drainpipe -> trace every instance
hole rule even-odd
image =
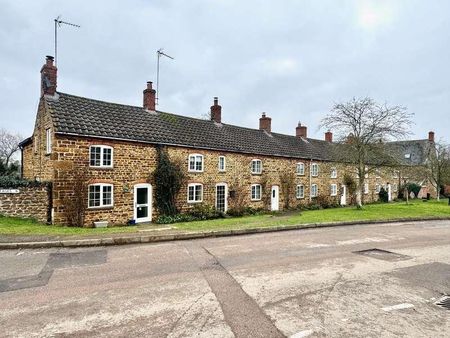
[[[309,174],[309,200],[311,203],[312,199],[311,193],[312,183],[312,158],[310,159]]]

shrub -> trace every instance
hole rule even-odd
[[[22,179],[12,176],[0,176],[0,187],[3,188],[10,188],[31,187],[39,187],[48,186],[52,183],[48,182],[42,182],[34,180],[30,180]]]
[[[383,186],[380,190],[379,195],[378,193],[379,197],[379,201],[386,203],[388,202],[389,196],[388,198],[388,193],[384,188]]]
[[[353,204],[354,198],[355,193],[357,188],[357,184],[353,176],[348,173],[345,173],[343,178],[343,182],[344,184],[347,188],[348,195],[351,197],[351,200],[350,204]]]
[[[218,212],[215,208],[207,204],[197,204],[187,213],[192,217],[197,220],[201,220],[214,219],[222,217],[222,213]]]
[[[195,221],[194,217],[188,214],[178,214],[176,215],[162,215],[157,218],[156,223],[159,224],[170,224],[178,222],[186,222]]]
[[[415,197],[417,198],[419,193],[421,189],[421,186],[415,183],[407,183],[406,186],[409,192],[413,192]]]

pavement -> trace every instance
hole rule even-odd
[[[450,330],[450,310],[434,304],[450,292],[450,221],[435,221],[371,224],[308,229],[247,235],[122,246],[0,250],[0,337],[296,337],[447,337]]]

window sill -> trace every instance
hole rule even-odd
[[[261,199],[251,199],[252,202],[257,202],[263,200]]]
[[[193,173],[193,174],[198,173],[202,173],[205,171],[201,170],[203,171],[198,171],[188,170],[188,173]]]
[[[98,170],[113,170],[114,168],[115,167],[101,166],[91,166],[90,164],[89,168],[91,169]]]
[[[107,210],[112,209],[115,207],[113,206],[97,206],[99,207],[95,206],[97,207],[88,207],[87,210]]]
[[[255,172],[251,172],[252,176],[253,175],[259,176],[262,175],[262,172],[257,173]]]
[[[305,198],[304,196],[302,197],[296,197],[297,200],[301,200]]]
[[[187,203],[190,204],[196,204],[204,202],[202,200],[200,201],[189,201],[188,199]]]

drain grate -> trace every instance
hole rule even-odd
[[[398,261],[410,259],[412,258],[409,256],[396,253],[385,250],[374,248],[370,249],[369,249],[358,251],[354,251],[353,253],[362,255],[382,260],[391,261]]]
[[[440,307],[445,309],[450,310],[450,296],[446,295],[442,297],[437,301],[436,300],[435,305],[439,306]]]

